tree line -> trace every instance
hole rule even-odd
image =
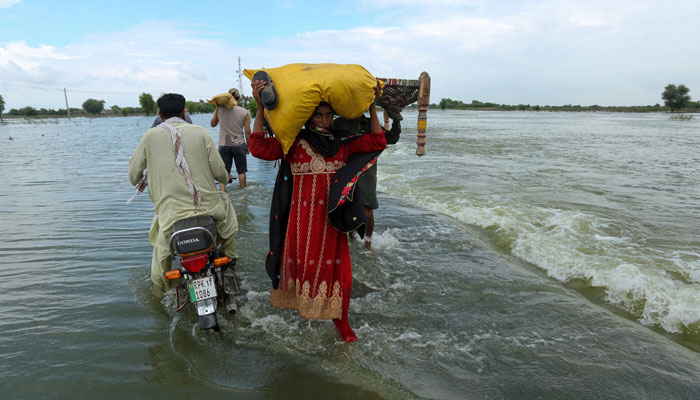
[[[568,104],[559,106],[543,105],[545,106],[526,104],[510,105],[474,100],[470,103],[465,103],[459,100],[454,100],[450,98],[442,98],[438,104],[431,104],[430,108],[465,110],[477,110],[481,109],[513,111],[602,111],[625,112],[654,112],[669,111],[700,112],[700,101],[693,102],[689,94],[689,89],[683,84],[678,85],[668,84],[664,89],[661,96],[664,101],[664,106],[658,103],[654,105],[640,106],[605,106],[593,105],[585,106]]]
[[[142,93],[139,97],[139,101],[140,107],[121,107],[114,105],[107,109],[105,107],[105,101],[89,98],[82,103],[82,108],[69,108],[70,116],[85,116],[108,115],[118,116],[141,115],[155,115],[157,112],[157,104],[152,95],[148,93]],[[29,106],[16,109],[11,109],[5,114],[14,117],[33,117],[68,116],[67,109],[49,109],[43,108],[39,109]],[[200,99],[198,102],[190,101],[186,101],[186,109],[189,114],[208,113],[213,113],[217,106]],[[253,98],[244,95],[239,103],[242,106],[248,108],[254,116],[257,109],[257,104]],[[5,107],[5,102],[0,94],[0,121]]]
[[[659,104],[643,106],[602,106],[596,105],[584,106],[571,104],[560,106],[520,104],[516,105],[510,105],[474,100],[470,103],[466,103],[448,98],[442,98],[439,104],[430,104],[430,108],[469,110],[479,109],[516,111],[602,111],[625,112],[650,112],[671,111],[700,112],[700,101],[693,102],[689,94],[689,89],[683,84],[678,85],[668,84],[664,89],[661,96],[664,101],[663,107]],[[108,111],[104,109],[105,100],[87,99],[82,105],[82,109],[70,108],[70,115],[95,115],[106,114],[127,116],[132,115],[154,115],[157,111],[157,105],[151,94],[143,93],[139,96],[140,107],[120,107],[114,104]],[[10,109],[6,115],[18,117],[65,116],[69,113],[64,109],[37,109],[30,106],[17,109]],[[186,101],[186,109],[189,114],[206,113],[212,113],[217,107],[203,100],[196,102]],[[254,115],[258,109],[254,98],[243,95],[239,103]],[[0,94],[0,122],[6,105],[4,100]],[[416,108],[415,103],[406,108]]]

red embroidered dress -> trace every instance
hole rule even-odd
[[[345,165],[352,153],[363,153],[385,149],[386,142],[383,133],[372,133],[342,145],[336,154],[330,157],[325,157],[316,151],[306,140],[297,138],[285,157],[280,144],[275,138],[265,138],[262,133],[256,132],[250,135],[250,151],[256,157],[268,160],[275,160],[284,157],[290,163],[293,176],[293,190],[289,216],[281,260],[279,289],[271,289],[271,306],[279,308],[297,309],[302,317],[313,319],[347,319],[352,281],[351,262],[346,233],[338,231],[329,224],[326,212],[329,190],[336,171]]]

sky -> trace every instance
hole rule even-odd
[[[239,86],[238,57],[243,69],[271,68],[291,63],[323,63],[360,64],[377,77],[417,79],[423,70],[431,75],[431,103],[447,98],[469,102],[475,100],[505,104],[558,105],[651,105],[662,102],[661,93],[667,84],[686,84],[694,101],[700,99],[700,1],[597,0],[577,1],[553,0],[368,0],[312,1],[288,0],[207,2],[157,1],[70,1],[0,0],[0,93],[5,101],[5,112],[14,107],[65,108],[64,87],[70,107],[79,108],[88,97],[105,101],[105,106],[138,106],[139,93],[150,93],[156,98],[166,92],[176,92],[195,102]],[[241,82],[244,94],[250,94],[250,83],[244,75]]]

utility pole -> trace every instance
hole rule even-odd
[[[69,120],[70,118],[70,112],[68,104],[66,90],[64,86],[64,95],[66,106],[67,116]]]
[[[238,58],[238,71],[237,69],[238,76],[239,88],[239,92],[242,96],[242,76],[241,63],[241,59],[239,55]]]

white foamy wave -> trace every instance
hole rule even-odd
[[[624,239],[598,241],[595,234],[591,235],[574,228],[576,218],[589,220],[594,217],[583,215],[574,216],[561,211],[562,215],[558,217],[560,225],[549,225],[542,229],[534,229],[520,232],[514,243],[512,253],[546,270],[549,276],[564,282],[574,279],[581,279],[589,281],[591,286],[604,288],[607,301],[639,316],[640,322],[646,325],[659,325],[668,332],[679,332],[684,328],[700,321],[700,289],[697,285],[676,280],[663,269],[657,268],[652,259],[637,246],[618,246],[628,241]],[[633,259],[636,263],[624,261]]]
[[[399,340],[412,340],[416,341],[421,339],[422,335],[416,332],[410,331],[402,334],[396,339]]]
[[[462,222],[486,229],[495,236],[499,247],[545,270],[549,276],[562,282],[580,279],[589,282],[591,286],[605,288],[606,300],[637,316],[644,325],[658,325],[668,332],[676,333],[700,322],[700,285],[700,257],[694,253],[667,253],[661,249],[648,248],[643,237],[636,238],[624,230],[624,222],[588,212],[539,207],[497,197],[473,199],[441,193],[417,195],[404,187],[402,197],[431,211],[451,216]],[[677,272],[688,280],[681,280],[668,272]]]
[[[700,253],[693,251],[682,251],[679,250],[671,252],[670,259],[681,273],[685,272],[685,276],[691,281],[696,283],[700,283]]]
[[[268,291],[259,292],[252,290],[248,290],[245,295],[248,300],[252,300],[253,301],[263,298],[267,300],[269,297],[270,292]]]
[[[394,156],[415,156],[416,149],[415,144],[408,144],[410,143],[400,141],[395,145],[389,145],[384,151],[383,153],[386,157],[387,155]]]
[[[597,235],[598,234],[594,235],[594,238],[599,241],[610,241],[620,243],[625,242],[626,238],[613,237],[609,236],[605,236]]]
[[[299,328],[294,324],[290,324],[286,321],[279,315],[272,314],[264,317],[258,318],[251,322],[251,327],[256,328],[261,328],[267,333],[272,334],[278,336],[285,336],[290,334]]]
[[[371,240],[372,242],[372,249],[377,250],[396,249],[400,247],[401,230],[396,228],[390,228],[382,232],[374,232]]]

